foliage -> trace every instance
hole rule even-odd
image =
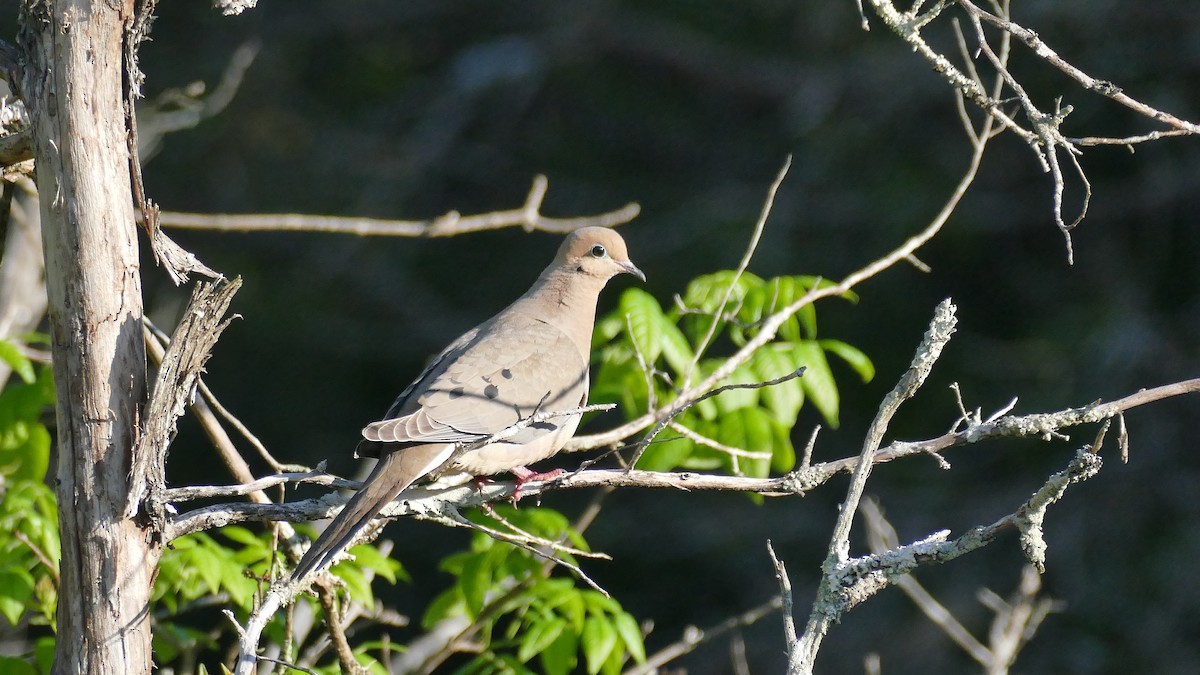
[[[189,610],[211,604],[215,598],[223,605],[233,605],[244,618],[252,611],[278,557],[271,531],[256,533],[241,526],[226,526],[219,531],[219,537],[203,533],[193,533],[174,540],[160,561],[152,599],[156,617],[154,653],[159,665],[174,661],[187,652],[198,653],[215,648],[217,643],[210,631],[202,631],[186,618]],[[367,606],[375,604],[368,571],[392,583],[409,579],[400,563],[383,555],[373,546],[361,545],[351,549],[354,559],[341,562],[331,570],[339,578],[350,601]],[[272,628],[282,637],[282,624],[278,619]]]
[[[7,482],[28,481],[43,482],[49,465],[50,449],[50,434],[41,420],[46,410],[54,404],[54,389],[52,374],[48,367],[37,368],[11,343],[0,339],[0,358],[10,365],[22,381],[12,383],[0,395],[0,474]]]
[[[422,622],[427,628],[450,616],[465,616],[479,626],[484,648],[460,673],[533,673],[530,664],[536,656],[540,671],[551,675],[574,672],[581,662],[587,673],[618,673],[630,658],[640,663],[646,660],[642,636],[636,620],[615,600],[596,590],[579,588],[573,579],[548,576],[548,562],[524,549],[480,533],[473,535],[470,549],[447,557],[441,568],[455,576],[455,583],[430,605]],[[570,528],[565,516],[551,509],[500,507],[496,512],[514,527],[541,538],[586,551],[588,546],[582,536]],[[476,514],[474,519],[496,529],[505,529],[488,515]],[[576,563],[575,556],[559,552],[566,561]]]
[[[10,383],[0,395],[0,616],[14,626],[25,620],[32,625],[54,628],[58,583],[58,567],[61,556],[56,503],[53,492],[44,482],[50,458],[50,434],[42,420],[54,401],[53,372],[47,367],[36,367],[11,343],[0,340],[0,356],[21,379]],[[0,672],[47,672],[54,638],[44,637],[37,640],[30,659],[0,657]]]
[[[709,355],[708,346],[742,348],[758,334],[765,320],[815,287],[830,285],[811,276],[786,276],[767,279],[725,270],[691,280],[679,304],[666,312],[652,296],[634,287],[624,292],[617,308],[597,324],[596,337],[602,360],[591,395],[592,402],[617,401],[630,419],[673,400],[682,386],[692,386],[714,373],[726,359]],[[691,437],[679,435],[651,444],[638,464],[641,469],[664,471],[679,467],[697,470],[721,470],[757,478],[792,469],[796,460],[790,432],[805,401],[810,401],[830,426],[838,426],[839,394],[827,355],[833,355],[850,365],[865,382],[874,376],[874,366],[864,353],[843,341],[818,338],[815,306],[807,304],[781,324],[775,336],[718,385],[759,383],[782,378],[804,366],[803,376],[766,387],[732,389],[697,404],[676,417],[677,423],[691,432]],[[854,302],[857,298],[848,292],[844,297]]]

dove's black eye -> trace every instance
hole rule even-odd
[[[600,244],[596,244],[591,248],[590,253],[593,257],[598,258],[603,258],[606,254],[606,250],[604,246]]]

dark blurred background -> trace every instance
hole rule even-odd
[[[878,20],[862,32],[853,1],[469,2],[365,0],[353,3],[268,2],[238,18],[223,18],[202,2],[164,2],[142,58],[147,96],[197,80],[215,83],[238,45],[258,40],[262,49],[227,111],[193,130],[170,135],[146,169],[147,191],[164,209],[203,212],[296,212],[412,219],[517,207],[537,172],[549,176],[546,215],[587,215],[639,201],[643,215],[622,229],[654,295],[665,303],[696,275],[736,265],[771,181],[788,153],[795,155],[751,270],[761,275],[812,274],[838,279],[917,233],[944,203],[967,165],[969,151],[948,86]],[[818,307],[822,335],[853,343],[874,358],[880,376],[867,386],[841,368],[842,427],[821,433],[817,461],[854,454],[879,401],[907,365],[936,303],[949,295],[959,307],[960,329],[922,392],[896,418],[889,439],[920,439],[943,433],[958,414],[949,383],[960,383],[967,406],[992,411],[1018,396],[1017,412],[1057,410],[1199,375],[1200,141],[1184,138],[1125,148],[1090,148],[1081,160],[1095,192],[1087,218],[1076,232],[1073,267],[1051,218],[1051,183],[1024,144],[1010,134],[993,141],[976,184],[940,236],[918,253],[931,273],[902,265],[860,286],[857,306],[832,300]],[[523,292],[557,245],[557,237],[511,230],[443,240],[384,239],[314,234],[174,234],[208,265],[246,280],[233,309],[244,316],[227,331],[207,368],[212,389],[282,459],[355,472],[350,454],[360,427],[380,414],[431,353]],[[1073,489],[1049,515],[1046,593],[1066,603],[1019,656],[1016,673],[1200,673],[1200,471],[1195,430],[1197,400],[1182,398],[1131,412],[1131,462],[1123,466],[1111,452],[1100,476]],[[637,617],[654,620],[650,651],[677,639],[686,624],[706,626],[766,601],[777,590],[764,542],[770,538],[791,572],[803,621],[845,481],[837,480],[806,498],[752,503],[745,496],[623,490],[612,495],[588,539],[616,559],[585,567]],[[1154,106],[1200,122],[1200,18],[1191,2],[1040,1],[1016,3],[1014,18],[1037,32],[1067,60]],[[879,468],[870,486],[905,540],[990,522],[1013,509],[1096,433],[1087,427],[1065,442],[1011,441],[954,449],[949,473],[922,457]],[[833,630],[819,659],[819,673],[860,672],[865,653],[879,653],[884,673],[972,672],[973,663],[893,588],[857,610]],[[982,639],[991,615],[974,597],[983,585],[1007,596],[1017,584],[1022,560],[1014,535],[987,549],[917,576]],[[1111,102],[1086,93],[1015,45],[1012,69],[1045,111],[1060,93],[1075,110],[1063,127],[1068,136],[1137,134],[1158,128]],[[450,581],[434,564],[468,535],[403,521],[389,530],[414,581],[395,590],[399,611],[415,613]],[[196,429],[185,426],[171,458],[174,482],[226,481]],[[753,673],[783,671],[782,625],[777,614],[742,632]],[[169,326],[185,299],[147,259],[144,272],[149,314]],[[729,641],[718,640],[675,664],[690,673],[730,672]],[[544,503],[574,515],[592,495],[556,493]],[[946,16],[926,29],[933,45],[954,49]],[[819,417],[805,408],[794,439],[801,446]],[[1080,183],[1067,184],[1068,217],[1080,203]],[[602,300],[610,308],[625,280]]]

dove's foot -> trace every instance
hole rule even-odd
[[[516,486],[512,498],[512,502],[515,506],[521,497],[521,493],[523,485],[529,482],[551,480],[565,473],[563,469],[559,468],[546,472],[535,472],[523,466],[520,466],[509,470],[516,477]]]

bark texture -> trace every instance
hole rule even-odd
[[[149,673],[152,665],[148,602],[159,546],[139,524],[123,516],[139,411],[145,400],[146,381],[139,265],[123,104],[123,37],[133,14],[133,0],[53,0],[47,3],[28,0],[22,8],[22,43],[26,57],[23,93],[32,118],[44,243],[51,336],[57,389],[57,481],[62,549],[55,673]]]

